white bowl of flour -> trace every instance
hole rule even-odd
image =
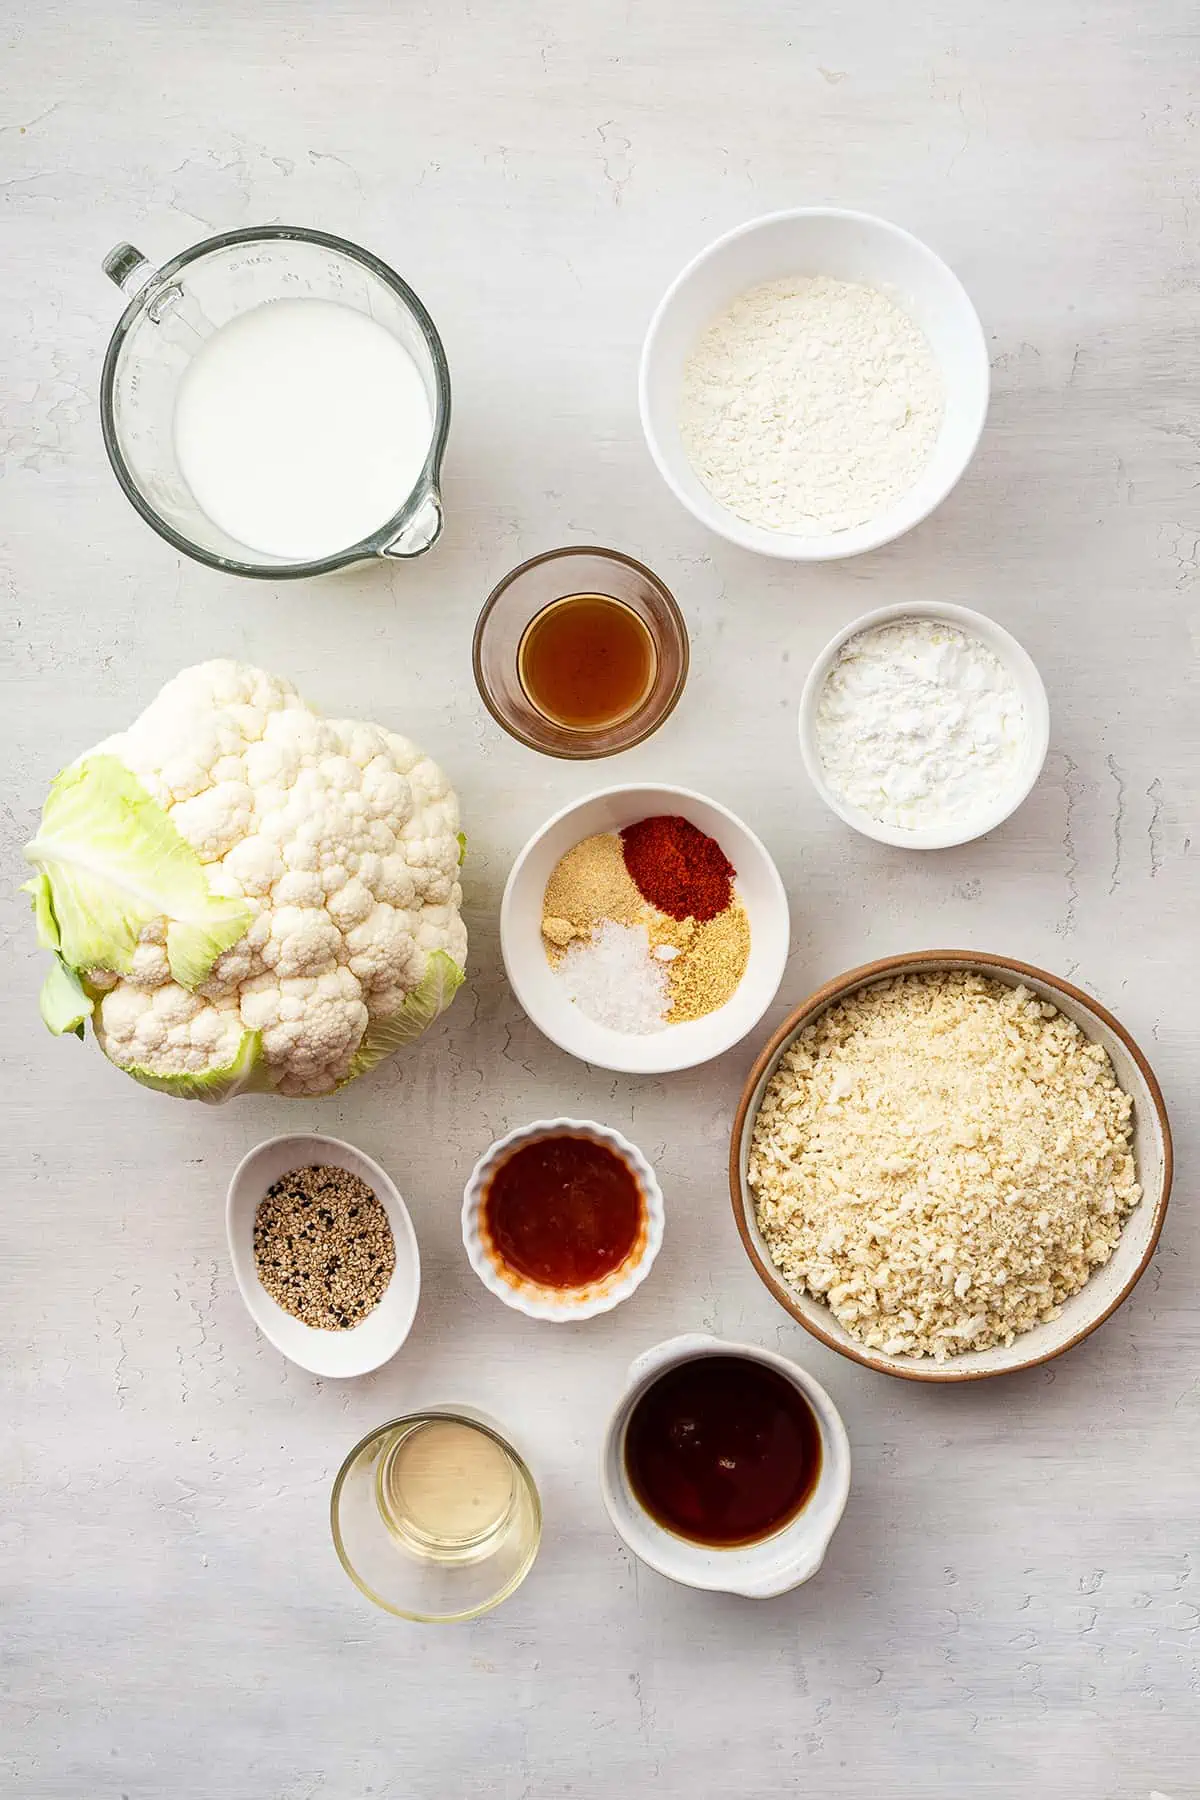
[[[907,849],[938,849],[965,843],[996,828],[1025,800],[1041,773],[1049,742],[1049,710],[1044,686],[1035,664],[1015,638],[988,617],[965,608],[930,601],[883,607],[854,621],[827,644],[812,666],[802,692],[799,714],[800,750],[813,786],[834,813],[868,837]]]
[[[833,208],[807,208],[757,218],[712,243],[681,272],[654,314],[643,349],[638,396],[647,445],[667,485],[701,523],[745,549],[796,561],[827,561],[855,555],[894,540],[925,518],[952,490],[974,454],[986,415],[989,390],[988,353],[979,319],[963,287],[945,263],[910,233],[881,219]]]

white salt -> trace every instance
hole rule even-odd
[[[652,959],[647,928],[604,919],[594,930],[590,940],[571,942],[557,968],[570,998],[591,1021],[623,1033],[645,1035],[665,1028],[670,1004],[667,970]]]

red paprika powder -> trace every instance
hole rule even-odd
[[[691,917],[701,924],[715,917],[730,906],[735,870],[715,841],[681,816],[661,815],[645,818],[621,830],[626,869],[645,900],[675,920]]]

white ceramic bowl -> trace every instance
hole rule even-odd
[[[747,1344],[724,1341],[711,1336],[690,1334],[661,1343],[637,1359],[628,1370],[625,1389],[608,1423],[601,1461],[601,1494],[613,1525],[630,1550],[647,1565],[672,1580],[694,1588],[737,1594],[749,1598],[770,1598],[792,1590],[816,1575],[849,1496],[851,1466],[849,1441],[839,1413],[823,1387],[801,1367],[778,1354]],[[624,1455],[625,1432],[636,1401],[668,1369],[703,1356],[746,1356],[776,1371],[799,1388],[813,1410],[821,1434],[822,1462],[816,1486],[800,1513],[781,1530],[757,1543],[732,1547],[710,1547],[690,1541],[665,1529],[647,1513],[629,1484]]]
[[[640,1151],[616,1131],[594,1122],[564,1119],[539,1121],[515,1130],[495,1142],[475,1166],[465,1188],[462,1215],[463,1240],[472,1268],[488,1290],[510,1307],[531,1317],[558,1323],[575,1323],[610,1311],[625,1300],[644,1282],[662,1245],[665,1219],[662,1193],[652,1168]],[[580,1136],[607,1146],[627,1165],[639,1188],[643,1206],[643,1232],[626,1262],[600,1281],[574,1290],[552,1289],[522,1277],[503,1262],[493,1249],[483,1216],[483,1203],[490,1176],[511,1151],[521,1145],[558,1135]]]
[[[884,843],[910,849],[940,849],[972,841],[995,829],[1023,803],[1041,775],[1049,745],[1049,709],[1044,685],[1035,664],[1017,640],[994,621],[967,608],[934,602],[918,602],[883,607],[860,617],[831,639],[814,661],[802,691],[799,710],[800,747],[805,768],[820,797],[837,816],[863,834]],[[969,823],[909,829],[886,824],[836,797],[826,781],[817,743],[816,717],[821,691],[842,647],[858,634],[906,619],[940,620],[983,642],[1015,679],[1025,709],[1026,733],[1023,757],[1008,786],[996,796],[994,803]]]
[[[927,517],[953,489],[975,453],[987,411],[990,376],[986,343],[976,311],[957,277],[934,252],[902,228],[866,214],[823,206],[782,212],[752,220],[713,242],[685,267],[662,299],[649,328],[641,357],[639,397],[642,424],[649,450],[663,478],[679,500],[703,524],[741,547],[777,558],[813,562],[849,557],[893,541]],[[801,536],[758,527],[739,518],[708,492],[689,461],[678,432],[679,401],[684,365],[702,331],[740,295],[759,285],[791,276],[824,276],[883,289],[922,328],[942,372],[945,397],[943,421],[932,457],[915,485],[892,508],[859,527],[822,536]]]
[[[518,1001],[534,1024],[561,1049],[595,1066],[630,1073],[662,1073],[697,1066],[725,1052],[754,1027],[774,997],[785,968],[790,938],[787,896],[775,865],[761,841],[731,811],[695,792],[674,786],[618,786],[596,792],[560,810],[530,839],[513,864],[504,892],[500,920],[501,951],[508,978]],[[662,814],[678,814],[715,839],[737,872],[736,888],[750,920],[751,946],[746,972],[727,1004],[707,1016],[644,1035],[623,1034],[594,1022],[566,997],[559,978],[547,959],[540,928],[546,883],[560,858],[578,842],[596,833],[618,830],[641,819]]]
[[[366,1374],[387,1362],[406,1341],[416,1313],[420,1289],[420,1257],[410,1216],[395,1185],[375,1161],[346,1142],[314,1133],[281,1135],[257,1145],[239,1164],[229,1186],[226,1214],[227,1232],[234,1273],[241,1295],[257,1327],[279,1351],[309,1372],[324,1377],[345,1378]],[[386,1291],[370,1314],[358,1325],[340,1332],[313,1329],[280,1307],[261,1284],[252,1252],[255,1211],[271,1185],[290,1170],[320,1164],[334,1165],[357,1176],[371,1188],[387,1214],[395,1246],[396,1266]]]
[[[1171,1132],[1161,1090],[1146,1057],[1119,1021],[1091,996],[1053,974],[1013,959],[971,951],[933,950],[889,957],[850,971],[823,986],[790,1014],[762,1051],[748,1077],[733,1125],[729,1176],[735,1218],[746,1252],[763,1282],[792,1317],[830,1348],[877,1372],[919,1381],[955,1383],[1021,1371],[1050,1361],[1090,1335],[1127,1299],[1148,1265],[1163,1227],[1172,1183],[1173,1157]],[[1023,985],[1054,1006],[1107,1051],[1119,1085],[1133,1100],[1133,1152],[1143,1197],[1126,1222],[1114,1253],[1062,1307],[1058,1317],[1018,1336],[1012,1343],[937,1360],[870,1349],[849,1333],[824,1302],[792,1286],[776,1268],[758,1226],[747,1171],[753,1129],[768,1081],[799,1032],[829,1007],[862,988],[903,975],[944,971],[974,972],[1011,986]]]

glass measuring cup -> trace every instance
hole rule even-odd
[[[278,579],[326,573],[370,557],[409,558],[426,551],[441,533],[443,518],[438,482],[450,418],[450,382],[445,353],[432,319],[415,293],[392,269],[368,252],[336,236],[303,228],[273,226],[235,231],[204,240],[155,269],[136,247],[123,242],[104,259],[103,269],[131,300],[109,343],[101,380],[101,424],[106,451],[122,489],[146,522],[175,547],[207,565],[236,574]],[[178,465],[173,434],[176,396],[185,371],[204,341],[234,318],[263,303],[285,297],[328,300],[364,313],[394,336],[411,357],[425,385],[434,425],[426,461],[411,492],[397,495],[393,514],[366,538],[317,559],[298,561],[253,550],[229,535],[199,508]]]
[[[473,1409],[436,1407],[392,1420],[372,1431],[350,1452],[337,1475],[331,1499],[331,1525],[337,1555],[350,1578],[371,1601],[397,1616],[424,1623],[451,1623],[477,1618],[511,1595],[529,1572],[540,1544],[542,1513],[537,1488],[525,1462],[498,1429]]]

